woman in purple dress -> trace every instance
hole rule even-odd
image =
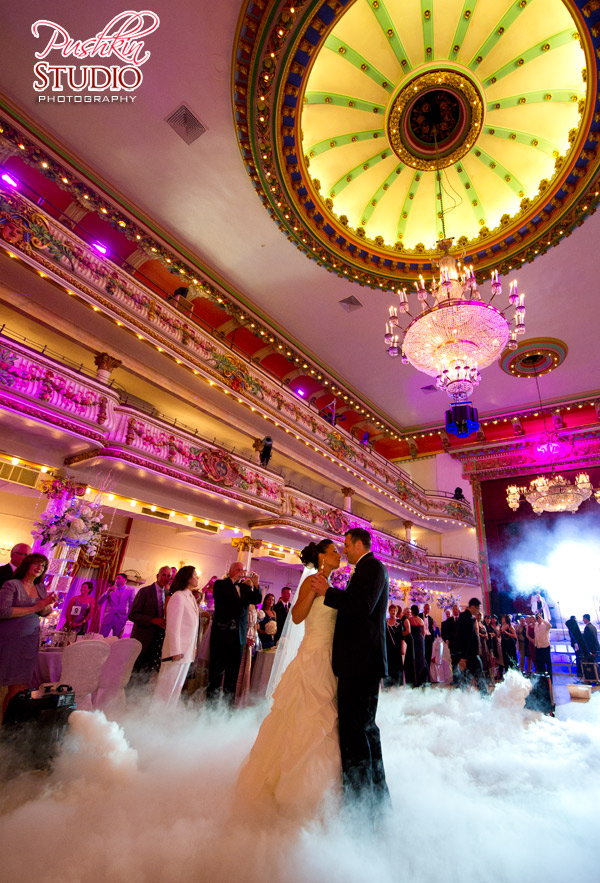
[[[50,614],[56,596],[47,594],[43,584],[43,579],[48,566],[48,559],[37,552],[25,557],[16,570],[13,578],[5,582],[0,588],[0,685],[8,687],[2,710],[3,716],[10,700],[20,691],[29,687],[37,656],[40,630],[39,617]]]

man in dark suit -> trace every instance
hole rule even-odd
[[[253,573],[246,577],[242,562],[235,562],[229,569],[228,577],[215,582],[213,588],[214,610],[210,640],[209,680],[207,692],[207,699],[215,699],[223,686],[223,696],[229,704],[233,704],[242,653],[247,637],[248,610],[250,604],[258,605],[261,601],[262,597],[257,574]]]
[[[456,623],[455,636],[455,651],[452,655],[458,657],[458,670],[459,686],[465,688],[468,684],[466,673],[467,669],[475,680],[481,695],[489,695],[489,693],[483,672],[480,654],[479,638],[476,615],[480,611],[481,603],[478,598],[471,598],[467,609],[460,614]]]
[[[287,618],[290,607],[291,588],[286,586],[287,587],[282,588],[279,601],[274,606],[274,611],[276,615],[277,629],[275,636],[275,645],[279,640]]]
[[[129,618],[134,624],[132,630],[131,637],[140,641],[142,645],[142,649],[134,665],[134,671],[143,672],[148,676],[160,668],[160,652],[164,638],[166,622],[165,617],[165,593],[171,581],[171,566],[162,566],[157,573],[155,582],[140,589],[136,595],[129,614]]]
[[[390,800],[385,776],[379,730],[375,720],[381,679],[387,676],[386,619],[388,600],[389,578],[384,565],[371,554],[371,537],[368,531],[354,527],[345,534],[344,553],[349,563],[356,567],[345,591],[319,583],[318,593],[324,595],[326,605],[338,610],[333,640],[332,665],[334,673],[338,678],[338,698],[339,732],[344,793],[348,800],[358,797],[368,797],[376,810]]]
[[[460,671],[458,665],[460,658],[456,648],[456,629],[460,611],[458,606],[454,605],[450,616],[442,623],[441,630],[442,638],[447,644],[450,652],[453,680],[453,685],[458,685]]]
[[[597,631],[596,627],[592,624],[590,614],[584,614],[583,617],[584,628],[583,635],[584,641],[589,654],[595,657],[600,651],[600,646],[598,640]]]
[[[430,614],[430,607],[429,603],[425,603],[423,610],[423,619],[425,627],[424,644],[425,657],[428,669],[431,663],[433,645],[434,641],[435,623],[433,618]]]
[[[18,543],[11,549],[9,562],[0,567],[0,587],[5,582],[13,578],[17,568],[27,555],[31,554],[31,547],[25,543]]]

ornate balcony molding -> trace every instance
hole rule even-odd
[[[460,583],[469,583],[478,587],[481,583],[481,576],[479,566],[476,562],[469,559],[456,558],[445,556],[428,556],[429,574],[427,582]]]
[[[338,541],[350,527],[364,527],[372,532],[374,553],[403,577],[423,580],[476,582],[475,564],[461,559],[447,559],[428,556],[426,549],[372,528],[371,523],[285,484],[284,479],[258,466],[242,456],[228,452],[192,433],[145,414],[128,405],[121,404],[116,391],[21,344],[0,335],[0,407],[34,418],[39,423],[63,429],[89,441],[90,449],[65,459],[65,465],[73,467],[85,463],[111,461],[127,463],[175,480],[195,489],[217,493],[232,500],[252,505],[260,511],[260,517],[249,525],[253,529],[264,527],[292,527]]]
[[[429,493],[415,484],[403,470],[360,443],[345,430],[332,426],[252,362],[235,354],[213,338],[110,261],[96,254],[85,242],[18,193],[0,192],[0,235],[9,249],[30,265],[70,291],[75,290],[80,298],[163,350],[166,357],[174,358],[204,380],[228,389],[240,400],[264,415],[274,424],[333,462],[337,462],[347,471],[349,482],[354,477],[374,490],[399,505],[414,517],[427,520],[449,521],[470,526],[475,523],[469,504],[460,503],[443,494]]]
[[[542,457],[536,452],[536,439],[532,438],[525,442],[521,439],[512,443],[491,447],[478,451],[456,452],[451,455],[462,462],[464,478],[473,481],[481,481],[502,478],[514,478],[518,476],[548,472],[551,468],[546,455]],[[554,456],[554,465],[561,470],[588,469],[600,465],[600,429],[589,431],[560,433],[559,438],[565,443],[563,455],[559,450]]]

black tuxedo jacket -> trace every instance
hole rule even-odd
[[[371,552],[361,558],[345,590],[330,587],[325,594],[325,604],[338,610],[338,614],[333,639],[332,664],[334,674],[338,677],[358,675],[387,676],[386,619],[388,600],[389,578],[386,568]]]
[[[245,584],[239,584],[239,596],[236,586],[228,576],[227,578],[215,581],[213,588],[214,609],[213,622],[211,633],[211,640],[216,639],[222,630],[214,626],[233,626],[236,622],[241,646],[246,643],[248,616],[248,608],[250,604],[258,605],[262,599],[262,590]]]
[[[596,654],[600,649],[596,628],[591,623],[587,623],[583,632],[583,637],[589,653],[592,654]]]
[[[5,582],[9,580],[14,578],[14,572],[12,566],[8,563],[0,567],[0,587]]]
[[[460,613],[456,624],[454,646],[452,652],[460,655],[461,659],[471,660],[479,655],[479,642],[477,628],[477,621],[468,609]]]
[[[277,642],[281,636],[282,631],[289,612],[281,600],[274,605],[274,611],[276,615],[277,627],[277,631],[275,635],[275,642]]]
[[[441,623],[441,635],[443,641],[448,641],[451,646],[453,644],[453,640],[455,628],[455,621],[453,617],[445,620]]]
[[[130,611],[129,618],[134,624],[132,630],[131,637],[140,641],[142,645],[142,654],[147,652],[150,648],[157,626],[152,623],[152,619],[158,617],[158,601],[154,582],[150,585],[140,588],[135,597]]]

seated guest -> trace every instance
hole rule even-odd
[[[466,499],[463,492],[461,487],[456,487],[453,495],[453,499],[456,500],[461,501],[465,501],[466,503]]]
[[[132,606],[134,595],[133,590],[127,586],[127,574],[119,573],[116,578],[114,585],[110,586],[98,601],[99,605],[105,604],[100,630],[103,637],[108,637],[111,633],[120,638],[122,634]]]
[[[19,543],[12,547],[10,554],[10,558],[8,563],[0,567],[0,586],[6,581],[13,578],[16,570],[26,556],[31,554],[31,547],[25,543]]]
[[[261,609],[258,614],[258,633],[262,650],[270,650],[276,645],[277,621],[277,616],[275,610],[275,597],[272,593],[268,593],[265,597]]]
[[[158,671],[161,661],[166,622],[165,613],[166,592],[171,583],[172,575],[172,567],[165,565],[158,570],[155,582],[139,589],[131,607],[129,618],[134,624],[132,630],[131,637],[140,641],[142,649],[134,665],[134,669],[139,675],[140,679],[148,678],[153,671]]]
[[[167,613],[161,665],[155,688],[153,702],[157,705],[161,704],[167,707],[176,706],[191,663],[195,657],[199,625],[199,613],[198,604],[193,592],[198,587],[199,581],[195,568],[190,565],[181,568],[173,579]]]
[[[73,596],[68,603],[65,613],[66,624],[68,629],[82,635],[86,633],[88,624],[92,617],[95,609],[95,601],[92,594],[94,587],[92,581],[87,581],[82,584],[79,594]]]
[[[38,552],[24,557],[16,570],[13,578],[5,582],[0,588],[0,686],[8,687],[2,710],[3,715],[10,700],[19,692],[29,687],[36,661],[39,642],[39,615],[48,616],[55,601],[54,593],[47,595],[43,582],[49,560]]]

